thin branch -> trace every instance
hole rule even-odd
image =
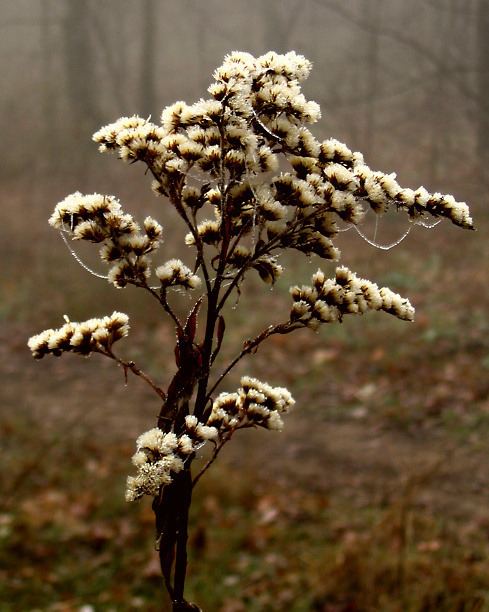
[[[194,488],[198,481],[214,462],[216,459],[218,454],[222,448],[231,437],[235,430],[233,427],[217,444],[216,442],[212,455],[196,476],[194,478],[192,482],[192,488]]]
[[[232,281],[227,288],[224,294],[218,304],[217,308],[217,312],[220,313],[230,294],[244,276],[245,273],[251,268],[253,263],[258,259],[263,256],[270,253],[275,249],[281,246],[283,239],[290,235],[294,234],[301,219],[296,215],[290,220],[288,229],[284,233],[274,237],[273,239],[263,245],[263,247],[254,253],[253,257],[237,272]]]
[[[293,322],[289,320],[285,323],[275,325],[268,328],[261,333],[253,340],[245,342],[241,351],[228,365],[209,390],[205,399],[205,405],[209,401],[213,393],[223,380],[242,358],[256,348],[265,340],[272,335],[277,334],[285,334],[290,333],[296,329],[304,327],[304,324],[297,322]]]
[[[161,292],[157,292],[154,288],[150,287],[145,281],[142,281],[138,283],[132,283],[136,286],[146,289],[149,293],[155,297],[172,319],[181,335],[188,337],[184,327],[177,316],[172,309],[166,299],[166,293],[163,289]],[[200,352],[202,352],[201,347],[195,342],[193,338],[189,338],[193,346]],[[190,311],[190,313],[194,311],[195,305]]]
[[[212,288],[208,271],[204,256],[204,247],[200,236],[197,230],[188,217],[178,195],[174,194],[175,195],[170,194],[170,199],[173,205],[190,230],[195,241],[199,264],[202,270],[206,287],[208,294],[212,289]]]
[[[104,350],[99,350],[98,352],[111,358],[117,362],[123,367],[127,379],[127,372],[128,370],[145,381],[162,400],[166,400],[167,396],[165,392],[150,379],[143,371],[139,369],[133,361],[126,361],[122,359],[115,354],[111,348],[108,348]]]
[[[183,327],[180,321],[177,316],[173,311],[167,301],[166,296],[166,292],[162,290],[162,294],[159,296],[159,300],[162,305],[164,309],[170,316],[181,333],[184,333]],[[155,290],[149,289],[153,292]]]
[[[192,488],[194,488],[198,481],[214,462],[216,459],[218,454],[223,447],[230,439],[234,432],[241,429],[256,427],[255,423],[247,423],[243,424],[240,424],[229,430],[225,436],[217,443],[215,445],[213,452],[211,456],[195,477],[192,482]]]
[[[263,245],[261,249],[257,250],[256,249],[254,254],[236,274],[218,303],[217,308],[217,314],[221,311],[230,294],[244,276],[245,273],[251,268],[253,263],[259,258],[271,252],[275,248],[280,245],[280,242],[288,235],[293,233],[297,226],[297,215],[290,222],[288,230],[282,234],[274,237],[273,239]],[[232,246],[233,250],[236,248],[238,241]]]
[[[230,433],[227,438],[223,438],[223,440],[216,444],[212,454],[210,458],[199,472],[194,478],[192,482],[192,488],[194,488],[199,480],[214,462],[216,459],[218,454],[224,445],[230,438]]]
[[[180,187],[180,193],[170,192],[168,196],[172,204],[191,232],[194,238],[197,249],[198,259],[203,272],[206,288],[209,294],[211,290],[211,285],[209,275],[205,261],[203,250],[203,244],[195,226],[191,222],[181,202],[181,192],[186,181],[186,177],[190,168],[189,166],[187,173],[183,175],[182,183]],[[143,160],[156,180],[159,181],[160,177],[151,164],[151,160],[145,159]]]
[[[375,25],[375,31],[377,35],[389,38],[407,46],[416,53],[431,62],[438,70],[445,71],[444,58],[440,59],[430,49],[408,35],[402,30],[386,26],[377,28]],[[372,31],[373,27],[371,22],[357,17],[351,12],[338,5],[326,0],[313,0],[317,3],[327,8],[363,30]],[[478,107],[482,106],[483,102],[478,94],[467,87],[465,83],[461,80],[453,78],[452,81],[458,90],[468,99],[475,103]]]
[[[141,281],[141,282],[132,283],[136,286],[141,287],[147,290],[161,304],[163,308],[169,315],[172,319],[180,333],[183,335],[185,334],[184,328],[177,316],[172,309],[168,303],[166,299],[166,292],[162,291],[161,293],[157,291],[153,288],[149,286],[146,282]],[[197,348],[197,344],[193,343]]]
[[[220,133],[220,142],[219,189],[221,196],[221,245],[216,275],[213,286],[208,290],[206,326],[202,348],[202,362],[203,374],[199,381],[195,405],[194,415],[198,418],[202,418],[207,402],[206,398],[208,381],[210,373],[215,329],[219,314],[218,303],[227,260],[227,254],[231,240],[231,234],[226,183],[226,171],[224,163],[226,141],[221,120],[218,125]],[[225,98],[222,102],[222,113],[224,113]]]

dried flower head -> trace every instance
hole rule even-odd
[[[162,287],[179,286],[189,289],[193,289],[197,287],[201,284],[200,278],[196,275],[178,259],[172,259],[156,269],[156,275],[160,280]]]
[[[380,289],[375,283],[358,277],[345,267],[336,268],[336,277],[335,281],[328,279],[320,269],[312,276],[312,286],[292,287],[290,291],[294,301],[290,315],[291,321],[300,322],[314,329],[320,323],[331,322],[339,320],[346,314],[362,314],[370,310],[382,310],[403,320],[412,321],[414,317],[414,310],[409,301],[385,287]]]
[[[406,298],[359,277],[345,267],[338,267],[332,279],[319,269],[308,284],[290,288],[293,302],[288,320],[265,328],[255,339],[245,341],[240,352],[214,380],[213,367],[225,340],[227,299],[241,291],[249,271],[254,269],[265,283],[274,284],[284,271],[279,256],[290,249],[331,261],[341,257],[335,242],[341,225],[359,226],[368,210],[379,216],[392,208],[405,213],[411,221],[443,217],[462,228],[473,228],[468,206],[449,195],[399,186],[395,175],[372,170],[361,155],[335,139],[317,140],[310,128],[321,116],[318,104],[305,98],[300,86],[311,70],[311,62],[295,52],[280,54],[271,51],[259,57],[236,51],[225,57],[208,90],[211,98],[190,104],[180,100],[163,110],[159,125],[137,116],[124,117],[96,132],[93,137],[101,151],[116,153],[125,163],[143,162],[152,177],[152,189],[184,222],[189,257],[195,256],[189,267],[176,257],[155,268],[158,287],[148,284],[153,270],[152,256],[161,244],[162,227],[153,217],[146,217],[141,227],[113,196],[72,194],[57,205],[49,223],[70,239],[96,243],[108,272],[104,278],[118,288],[133,284],[157,300],[176,328],[175,372],[165,391],[131,362],[115,356],[112,345],[128,333],[128,317],[120,312],[78,323],[70,322],[32,337],[28,343],[34,358],[71,352],[86,355],[97,352],[111,358],[146,382],[162,403],[157,426],[139,436],[132,461],[137,473],[127,479],[126,500],[133,501],[150,494],[154,499],[161,565],[175,607],[195,608],[183,599],[187,534],[186,520],[193,487],[237,429],[252,427],[281,430],[284,416],[295,404],[289,391],[245,375],[237,392],[214,394],[233,367],[274,333],[284,335],[301,328],[318,329],[322,324],[341,321],[345,315],[381,310],[407,321],[413,321],[414,309]],[[185,317],[172,303],[171,287],[193,289],[203,285],[202,291]],[[210,458],[193,478],[191,464],[207,441],[212,448]]]
[[[28,340],[28,345],[34,357],[39,359],[48,354],[59,356],[64,352],[73,352],[86,356],[93,352],[102,352],[106,349],[110,349],[114,342],[126,336],[129,330],[128,316],[119,312],[115,312],[108,316],[99,319],[95,318],[79,323],[67,321],[65,325],[58,329],[50,329],[32,337]]]

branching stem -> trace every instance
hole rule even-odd
[[[214,462],[216,459],[218,454],[223,447],[230,439],[235,431],[239,429],[243,429],[248,428],[255,427],[255,425],[251,423],[246,423],[233,428],[218,442],[215,445],[212,455],[194,478],[192,482],[192,489],[196,485],[199,480]]]
[[[304,327],[303,323],[289,321],[288,322],[271,326],[258,335],[254,340],[247,341],[240,352],[229,364],[212,386],[208,392],[206,397],[205,404],[209,401],[213,393],[222,381],[243,357],[251,352],[261,344],[265,340],[272,335],[277,334],[285,334],[290,333],[296,329]]]
[[[130,371],[137,376],[138,376],[148,384],[153,390],[162,400],[166,400],[166,393],[150,379],[148,375],[144,373],[141,369],[139,369],[133,361],[126,361],[122,359],[115,355],[111,348],[106,348],[108,349],[98,351],[101,353],[109,357],[114,360],[122,366],[127,378],[127,371]]]

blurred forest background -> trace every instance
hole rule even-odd
[[[151,116],[156,123],[163,107],[179,99],[192,102],[206,96],[213,71],[233,49],[259,54],[297,50],[314,63],[303,93],[320,104],[323,117],[312,129],[318,138],[333,137],[362,152],[371,168],[397,173],[400,185],[450,193],[470,204],[478,233],[464,232],[445,222],[430,230],[415,225],[402,244],[389,251],[377,250],[351,231],[341,236],[342,262],[361,275],[402,293],[418,308],[413,326],[377,314],[296,337],[294,342],[271,341],[235,375],[265,371],[271,384],[289,386],[298,404],[283,433],[247,432],[227,449],[196,491],[189,572],[189,596],[209,611],[371,611],[489,610],[489,455],[489,350],[487,204],[489,141],[489,0],[179,0],[21,0],[0,3],[1,118],[0,331],[1,404],[0,415],[0,611],[164,610],[149,500],[129,506],[122,497],[136,435],[152,426],[158,409],[136,379],[125,384],[122,372],[96,358],[33,361],[26,347],[27,337],[47,327],[60,327],[64,312],[74,321],[122,310],[131,316],[132,332],[126,343],[126,354],[164,383],[172,371],[173,329],[158,310],[130,289],[117,291],[83,270],[46,222],[56,203],[74,191],[112,193],[140,220],[152,213],[165,227],[161,261],[181,254],[183,234],[165,201],[154,198],[143,171],[98,153],[91,133],[123,115]],[[288,286],[307,282],[319,263],[298,259],[286,262],[288,272],[271,293],[257,282],[230,315],[227,355],[233,355],[244,339],[271,322],[267,317],[289,309]],[[362,231],[382,244],[393,242],[411,227],[405,216],[388,215],[376,229],[365,222]],[[80,245],[77,254],[103,273],[95,255]]]

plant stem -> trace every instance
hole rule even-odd
[[[119,363],[123,367],[125,375],[127,381],[127,371],[129,370],[146,382],[161,399],[166,400],[166,393],[149,378],[143,371],[139,369],[133,361],[126,361],[120,358],[115,354],[111,348],[107,348],[104,350],[99,350],[98,352],[104,355],[109,357]]]
[[[173,612],[179,612],[186,609],[187,604],[184,599],[184,589],[186,574],[187,558],[188,525],[190,502],[191,504],[192,484],[191,472],[188,468],[179,474],[180,494],[177,503],[179,504],[177,520],[176,547],[176,552],[174,572],[173,605]]]
[[[220,384],[222,381],[243,357],[251,352],[261,344],[267,338],[275,334],[287,334],[299,328],[304,327],[302,323],[288,321],[288,322],[269,327],[260,334],[253,340],[246,342],[241,351],[228,365],[208,391],[208,392],[203,405],[206,405],[212,394]]]
[[[224,445],[230,438],[233,432],[230,432],[224,439],[217,443],[210,458],[193,480],[192,487],[195,487],[198,481],[216,459],[218,454]]]

